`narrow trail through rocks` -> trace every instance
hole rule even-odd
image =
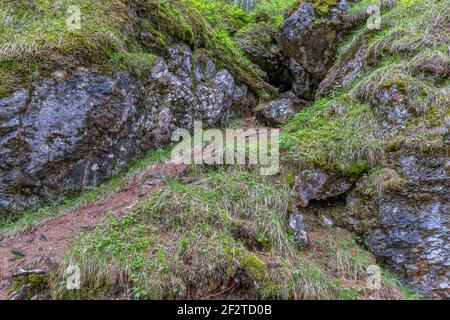
[[[67,214],[48,219],[35,225],[29,230],[8,236],[0,242],[0,300],[11,298],[11,293],[9,289],[13,275],[21,269],[26,270],[30,268],[47,272],[53,267],[57,266],[68,249],[74,237],[81,232],[91,230],[105,219],[110,212],[116,217],[122,216],[129,212],[141,201],[149,196],[163,186],[166,179],[172,179],[181,178],[187,169],[188,164],[178,164],[172,161],[154,165],[136,177],[125,187],[118,192],[98,201],[93,202],[82,208]],[[214,150],[220,150],[212,144],[208,144],[201,152],[208,155]],[[246,124],[245,129],[269,129]],[[244,131],[242,136],[236,136],[236,141],[248,139]],[[147,183],[150,179],[151,183]]]
[[[21,268],[31,268],[47,271],[58,263],[68,248],[74,236],[82,231],[91,230],[111,212],[116,217],[126,214],[143,199],[147,197],[160,187],[166,178],[176,178],[181,176],[188,165],[167,162],[153,166],[142,174],[120,191],[104,199],[92,203],[81,209],[68,214],[53,218],[36,225],[29,231],[10,236],[3,240],[0,249],[0,299],[9,299],[8,289],[12,275]],[[150,186],[145,186],[145,180],[156,178],[157,184]]]

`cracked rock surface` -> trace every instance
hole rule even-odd
[[[61,71],[53,73],[51,77],[33,82],[29,88],[20,90],[8,97],[0,99],[0,195],[0,216],[29,208],[85,186],[98,184],[113,173],[123,170],[129,161],[148,151],[170,142],[172,132],[178,127],[191,129],[195,120],[204,120],[204,126],[220,125],[229,119],[247,111],[254,103],[254,99],[245,86],[238,85],[228,70],[218,69],[214,63],[204,55],[194,56],[187,46],[170,47],[167,59],[158,59],[145,78],[137,80],[124,72],[108,75],[92,69],[79,68],[71,74]]]

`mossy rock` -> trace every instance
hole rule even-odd
[[[227,32],[210,24],[194,1],[175,1],[159,3],[152,1],[144,1],[132,0],[127,2],[121,0],[107,1],[77,0],[82,17],[80,30],[69,29],[66,24],[68,0],[57,5],[47,1],[40,1],[31,5],[19,5],[15,2],[5,4],[0,10],[0,17],[5,17],[6,23],[0,25],[0,98],[5,97],[26,86],[35,79],[44,77],[56,70],[73,70],[78,67],[100,66],[107,71],[122,69],[131,70],[135,74],[144,74],[151,60],[151,56],[163,55],[168,47],[181,42],[189,45],[194,49],[203,48],[211,52],[211,57],[218,60],[223,67],[228,69],[240,83],[244,83],[254,92],[267,99],[278,94],[276,89],[267,84],[251,66]]]
[[[21,300],[26,300],[30,299],[36,295],[45,292],[48,288],[48,278],[46,274],[37,274],[32,274],[20,275],[13,278],[10,289],[11,292],[14,293],[18,292],[24,288],[24,286],[30,286],[20,297]]]
[[[302,4],[307,3],[311,3],[314,8],[316,11],[317,15],[321,17],[325,17],[329,15],[331,9],[337,5],[337,0],[313,0],[307,1],[303,0],[299,0],[286,12],[285,17],[289,17],[293,14],[299,9]]]

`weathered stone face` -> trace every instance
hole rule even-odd
[[[349,87],[356,78],[362,74],[362,70],[366,63],[365,59],[368,45],[368,36],[364,35],[347,51],[344,58],[330,68],[326,75],[319,85],[316,94],[316,99],[323,97],[332,92],[337,87],[344,90],[349,88]]]
[[[397,174],[402,181],[402,187],[391,190],[383,186],[380,194],[369,196],[359,193],[357,188],[347,197],[347,209],[344,216],[346,225],[363,238],[368,248],[376,255],[387,262],[396,272],[405,277],[408,283],[428,297],[437,298],[450,298],[449,282],[450,276],[450,248],[449,241],[450,183],[448,150],[438,149],[416,151],[412,148],[406,146],[399,149],[386,149],[384,165]],[[411,123],[420,116],[415,95],[402,87],[402,82],[394,78],[393,81],[378,85],[365,102],[371,104],[378,121],[380,131],[386,140],[403,139]],[[367,34],[363,34],[345,54],[337,64],[331,68],[320,85],[316,97],[326,96],[334,87],[346,89],[368,64],[366,53],[368,47]],[[420,130],[448,139],[449,127],[441,126]]]
[[[113,173],[125,168],[127,162],[145,152],[170,142],[172,132],[178,127],[192,129],[194,120],[204,120],[205,124],[219,126],[227,120],[248,110],[253,101],[246,87],[238,85],[227,70],[217,70],[213,62],[203,55],[193,59],[191,51],[188,47],[181,46],[170,49],[167,61],[161,59],[156,62],[146,79],[139,81],[122,72],[112,75],[105,75],[94,70],[79,69],[71,75],[56,71],[51,77],[34,82],[29,90],[23,89],[6,98],[0,99],[0,204],[0,215],[34,206],[44,201],[57,198],[66,192],[79,190],[83,186],[98,184]]]
[[[345,222],[360,234],[364,236],[366,245],[374,254],[388,262],[391,267],[403,276],[417,289],[430,297],[450,298],[450,160],[445,154],[425,155],[406,154],[397,158],[395,162],[397,169],[407,184],[400,190],[389,190],[372,199],[366,199],[354,192],[347,198],[348,210]]]
[[[371,105],[377,118],[380,132],[389,146],[392,141],[401,141],[421,135],[441,136],[435,141],[446,140],[443,146],[433,147],[429,150],[415,146],[386,147],[382,166],[397,176],[395,183],[402,183],[393,189],[381,179],[379,190],[373,195],[365,194],[363,185],[368,181],[363,177],[353,189],[348,189],[347,206],[342,218],[346,227],[354,232],[363,239],[367,247],[378,257],[388,263],[391,268],[406,279],[408,283],[428,297],[449,299],[450,295],[450,249],[449,240],[450,184],[449,155],[444,145],[448,146],[450,126],[441,124],[436,127],[416,127],[421,132],[414,132],[410,127],[420,121],[422,107],[416,93],[407,89],[403,80],[386,74],[387,81],[374,85],[370,94],[363,94],[356,96],[359,100]],[[316,99],[326,96],[338,87],[345,92],[354,86],[356,78],[363,75],[363,71],[373,62],[368,54],[370,32],[366,30],[327,72],[316,92]],[[340,181],[332,179],[328,185],[320,174],[308,180],[302,173],[298,177],[294,192],[298,199],[300,205],[307,205],[309,199],[315,199],[318,191],[322,194],[334,194],[334,190],[340,190]],[[434,73],[437,77],[445,73],[445,67],[441,60],[433,58],[434,64],[428,63],[414,67],[421,72]],[[298,29],[306,28],[309,20],[298,21]],[[301,52],[296,58],[300,65],[301,57],[312,56]],[[311,13],[311,9],[304,9],[303,14]],[[386,2],[385,6],[392,6],[392,2]],[[295,39],[295,33],[291,33],[291,39]]]
[[[290,15],[280,26],[280,33],[278,41],[281,49],[287,57],[293,59],[298,65],[291,69],[297,82],[296,87],[300,89],[298,93],[300,97],[306,97],[305,93],[314,91],[331,66],[335,54],[336,46],[340,37],[340,31],[344,24],[343,17],[348,7],[346,0],[338,1],[335,7],[331,8],[329,12],[326,16],[321,16],[316,10],[311,2],[305,2],[300,4],[297,10]]]
[[[268,82],[283,91],[290,90],[294,79],[289,66],[289,59],[286,60],[276,40],[278,32],[277,28],[267,24],[260,24],[251,30],[238,36],[238,42],[239,46],[249,59],[259,67],[267,76]]]
[[[294,234],[294,240],[299,247],[303,248],[307,246],[309,237],[308,236],[308,227],[305,221],[304,216],[299,213],[298,209],[295,209],[293,213],[291,215],[289,219],[289,225]]]
[[[317,168],[311,168],[302,171],[295,179],[295,184],[292,192],[298,206],[303,207],[307,207],[311,200],[324,200],[344,194],[350,189],[354,181],[354,178],[342,178],[331,172],[326,172]]]

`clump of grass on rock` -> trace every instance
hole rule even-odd
[[[164,55],[167,47],[177,42],[181,42],[191,45],[193,49],[204,48],[219,65],[228,68],[240,82],[244,83],[263,99],[277,94],[276,90],[266,83],[250,65],[226,32],[210,24],[202,14],[197,4],[203,1],[186,0],[172,1],[148,0],[121,0],[105,1],[83,0],[37,1],[14,0],[1,2],[0,11],[0,76],[0,97],[6,96],[17,90],[30,84],[33,79],[47,75],[57,69],[71,70],[79,66],[95,66],[106,71],[113,71],[124,66],[137,75],[136,66],[141,65],[145,67],[155,61],[154,55]],[[81,14],[81,30],[67,28],[68,6],[79,6]],[[142,34],[146,34],[147,40],[143,40]]]
[[[334,97],[320,99],[311,106],[302,111],[292,120],[287,124],[282,133],[281,144],[285,162],[294,163],[298,166],[313,165],[330,170],[335,170],[344,175],[359,174],[383,159],[383,145],[372,108],[368,105],[350,98],[346,95],[338,95]]]

